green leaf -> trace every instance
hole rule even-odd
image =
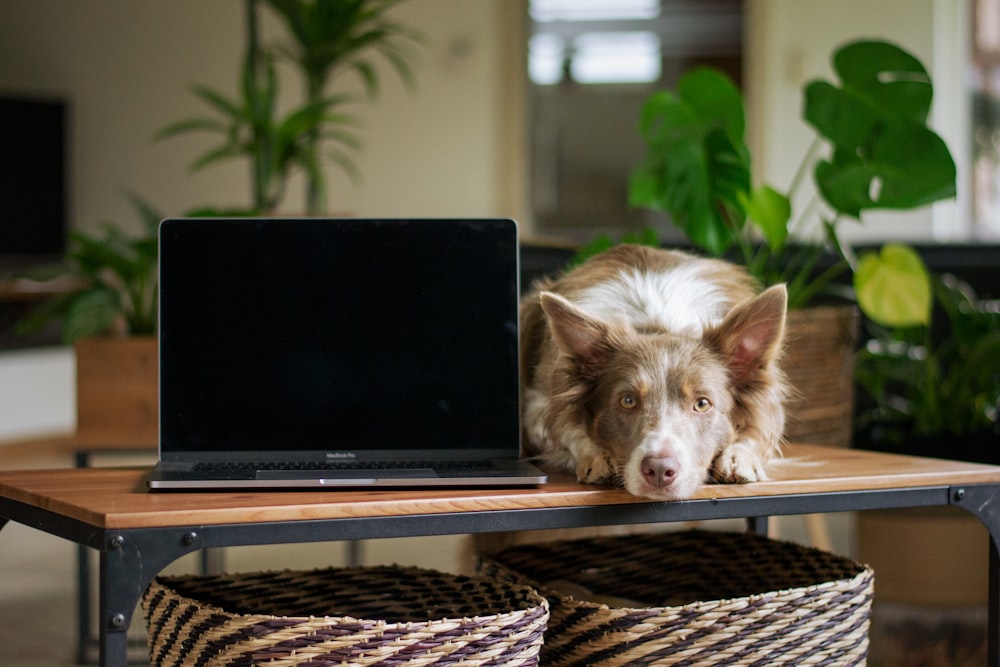
[[[921,124],[925,123],[930,110],[933,91],[931,80],[925,68],[917,58],[900,47],[888,42],[863,40],[850,43],[838,50],[833,57],[834,68],[846,88],[867,101],[884,115],[913,121]]]
[[[956,196],[956,168],[946,143],[925,124],[933,95],[931,80],[919,60],[898,46],[882,41],[861,41],[848,44],[834,53],[834,67],[841,81],[840,87],[825,81],[810,82],[804,90],[804,117],[831,146],[832,156],[817,163],[813,173],[822,198],[837,212],[857,218],[867,209],[908,209]]]
[[[601,253],[616,245],[609,234],[601,234],[596,237],[579,249],[577,253],[573,256],[567,264],[567,268],[571,268],[584,262],[588,259]]]
[[[191,131],[196,131],[201,130],[219,132],[225,132],[229,125],[219,120],[199,118],[180,121],[163,127],[154,134],[154,141],[158,141]]]
[[[897,244],[888,244],[878,252],[870,252],[862,255],[854,275],[854,285],[859,306],[866,316],[880,324],[893,327],[928,326],[930,322],[932,298],[930,280],[926,267],[918,254],[911,248]]]
[[[679,96],[693,112],[695,118],[718,123],[732,141],[741,141],[745,131],[745,121],[742,95],[727,77],[719,71],[709,68],[702,67],[694,69],[678,81],[677,91]]]
[[[662,246],[659,236],[655,229],[651,227],[646,227],[636,232],[625,232],[616,242],[609,234],[602,234],[597,236],[578,250],[567,264],[567,268],[574,267],[592,257],[602,253],[619,244],[638,244],[658,248]]]
[[[881,208],[903,209],[922,206],[944,199],[954,197],[956,193],[956,168],[946,144],[935,132],[923,126],[900,124],[887,129],[872,148],[871,164],[875,173],[881,180],[879,193],[873,198],[875,205]]]
[[[731,246],[745,222],[745,207],[750,187],[750,168],[749,153],[743,139],[745,124],[741,94],[724,74],[709,68],[696,68],[684,76],[678,84],[676,94],[666,91],[658,91],[647,98],[640,112],[639,132],[647,147],[646,159],[630,174],[629,201],[631,205],[666,211],[694,244],[715,255],[721,255]]]
[[[125,195],[139,215],[141,221],[147,237],[146,241],[151,242],[152,246],[150,255],[155,258],[157,255],[157,238],[160,221],[164,218],[163,214],[145,199],[133,192],[129,191],[125,193]]]
[[[63,324],[63,338],[67,343],[81,338],[103,334],[112,326],[122,311],[118,294],[114,291],[106,289],[94,289],[81,294],[76,297],[65,316]]]
[[[872,143],[867,158],[855,152],[837,151],[831,161],[818,161],[815,172],[816,182],[823,196],[834,209],[856,218],[866,209],[908,209],[923,206],[956,195],[956,169],[947,146],[941,138],[928,128],[912,124],[898,124],[886,128]]]
[[[765,185],[754,190],[746,205],[747,215],[756,222],[764,235],[769,246],[775,251],[780,251],[788,237],[788,222],[791,216],[791,206],[788,198],[771,187]]]

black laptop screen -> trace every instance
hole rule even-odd
[[[162,222],[160,236],[160,297],[161,451],[166,455],[173,451],[350,451],[494,449],[516,450],[518,441],[517,315],[518,283],[517,229],[511,220],[329,220],[175,219]]]

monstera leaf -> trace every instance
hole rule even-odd
[[[749,153],[744,142],[745,121],[741,94],[724,74],[708,68],[696,68],[679,80],[676,93],[660,92],[650,96],[641,110],[639,130],[647,146],[647,158],[630,174],[629,204],[668,212],[693,243],[715,255],[720,255],[731,246],[745,222],[744,206],[750,191],[750,168]]]
[[[866,209],[908,209],[955,196],[955,166],[945,142],[926,125],[933,93],[931,80],[922,64],[909,53],[887,42],[860,41],[848,44],[835,54],[833,64],[841,83],[840,88],[824,80],[808,83],[805,92],[804,118],[832,145],[832,156],[817,163],[814,173],[816,183],[824,199],[837,211],[856,218]]]
[[[788,223],[791,216],[791,205],[787,196],[777,191],[771,187],[766,185],[755,189],[745,205],[748,216],[756,222],[768,245],[778,251],[783,248],[789,235]]]

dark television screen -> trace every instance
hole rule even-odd
[[[61,255],[65,247],[67,227],[66,127],[67,105],[62,101],[0,95],[0,269],[52,258]]]

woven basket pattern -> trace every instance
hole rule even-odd
[[[451,667],[536,665],[548,615],[547,600],[528,587],[416,568],[390,566],[205,576],[161,577],[154,580],[141,601],[146,615],[152,665],[156,667],[203,665],[210,667],[264,665],[272,667],[350,667],[368,665],[402,666],[445,665]]]
[[[864,566],[828,553],[751,534],[686,531],[610,538],[596,538],[517,547],[480,559],[480,574],[535,586],[549,598],[551,615],[541,655],[542,664],[554,667],[609,665],[666,665],[685,666],[732,665],[769,667],[775,665],[865,665],[873,588],[873,572]]]
[[[784,436],[788,441],[846,447],[852,442],[854,403],[854,363],[860,317],[856,307],[846,306],[815,306],[789,310],[786,326],[784,353],[781,365],[794,391],[785,406],[787,416]]]

